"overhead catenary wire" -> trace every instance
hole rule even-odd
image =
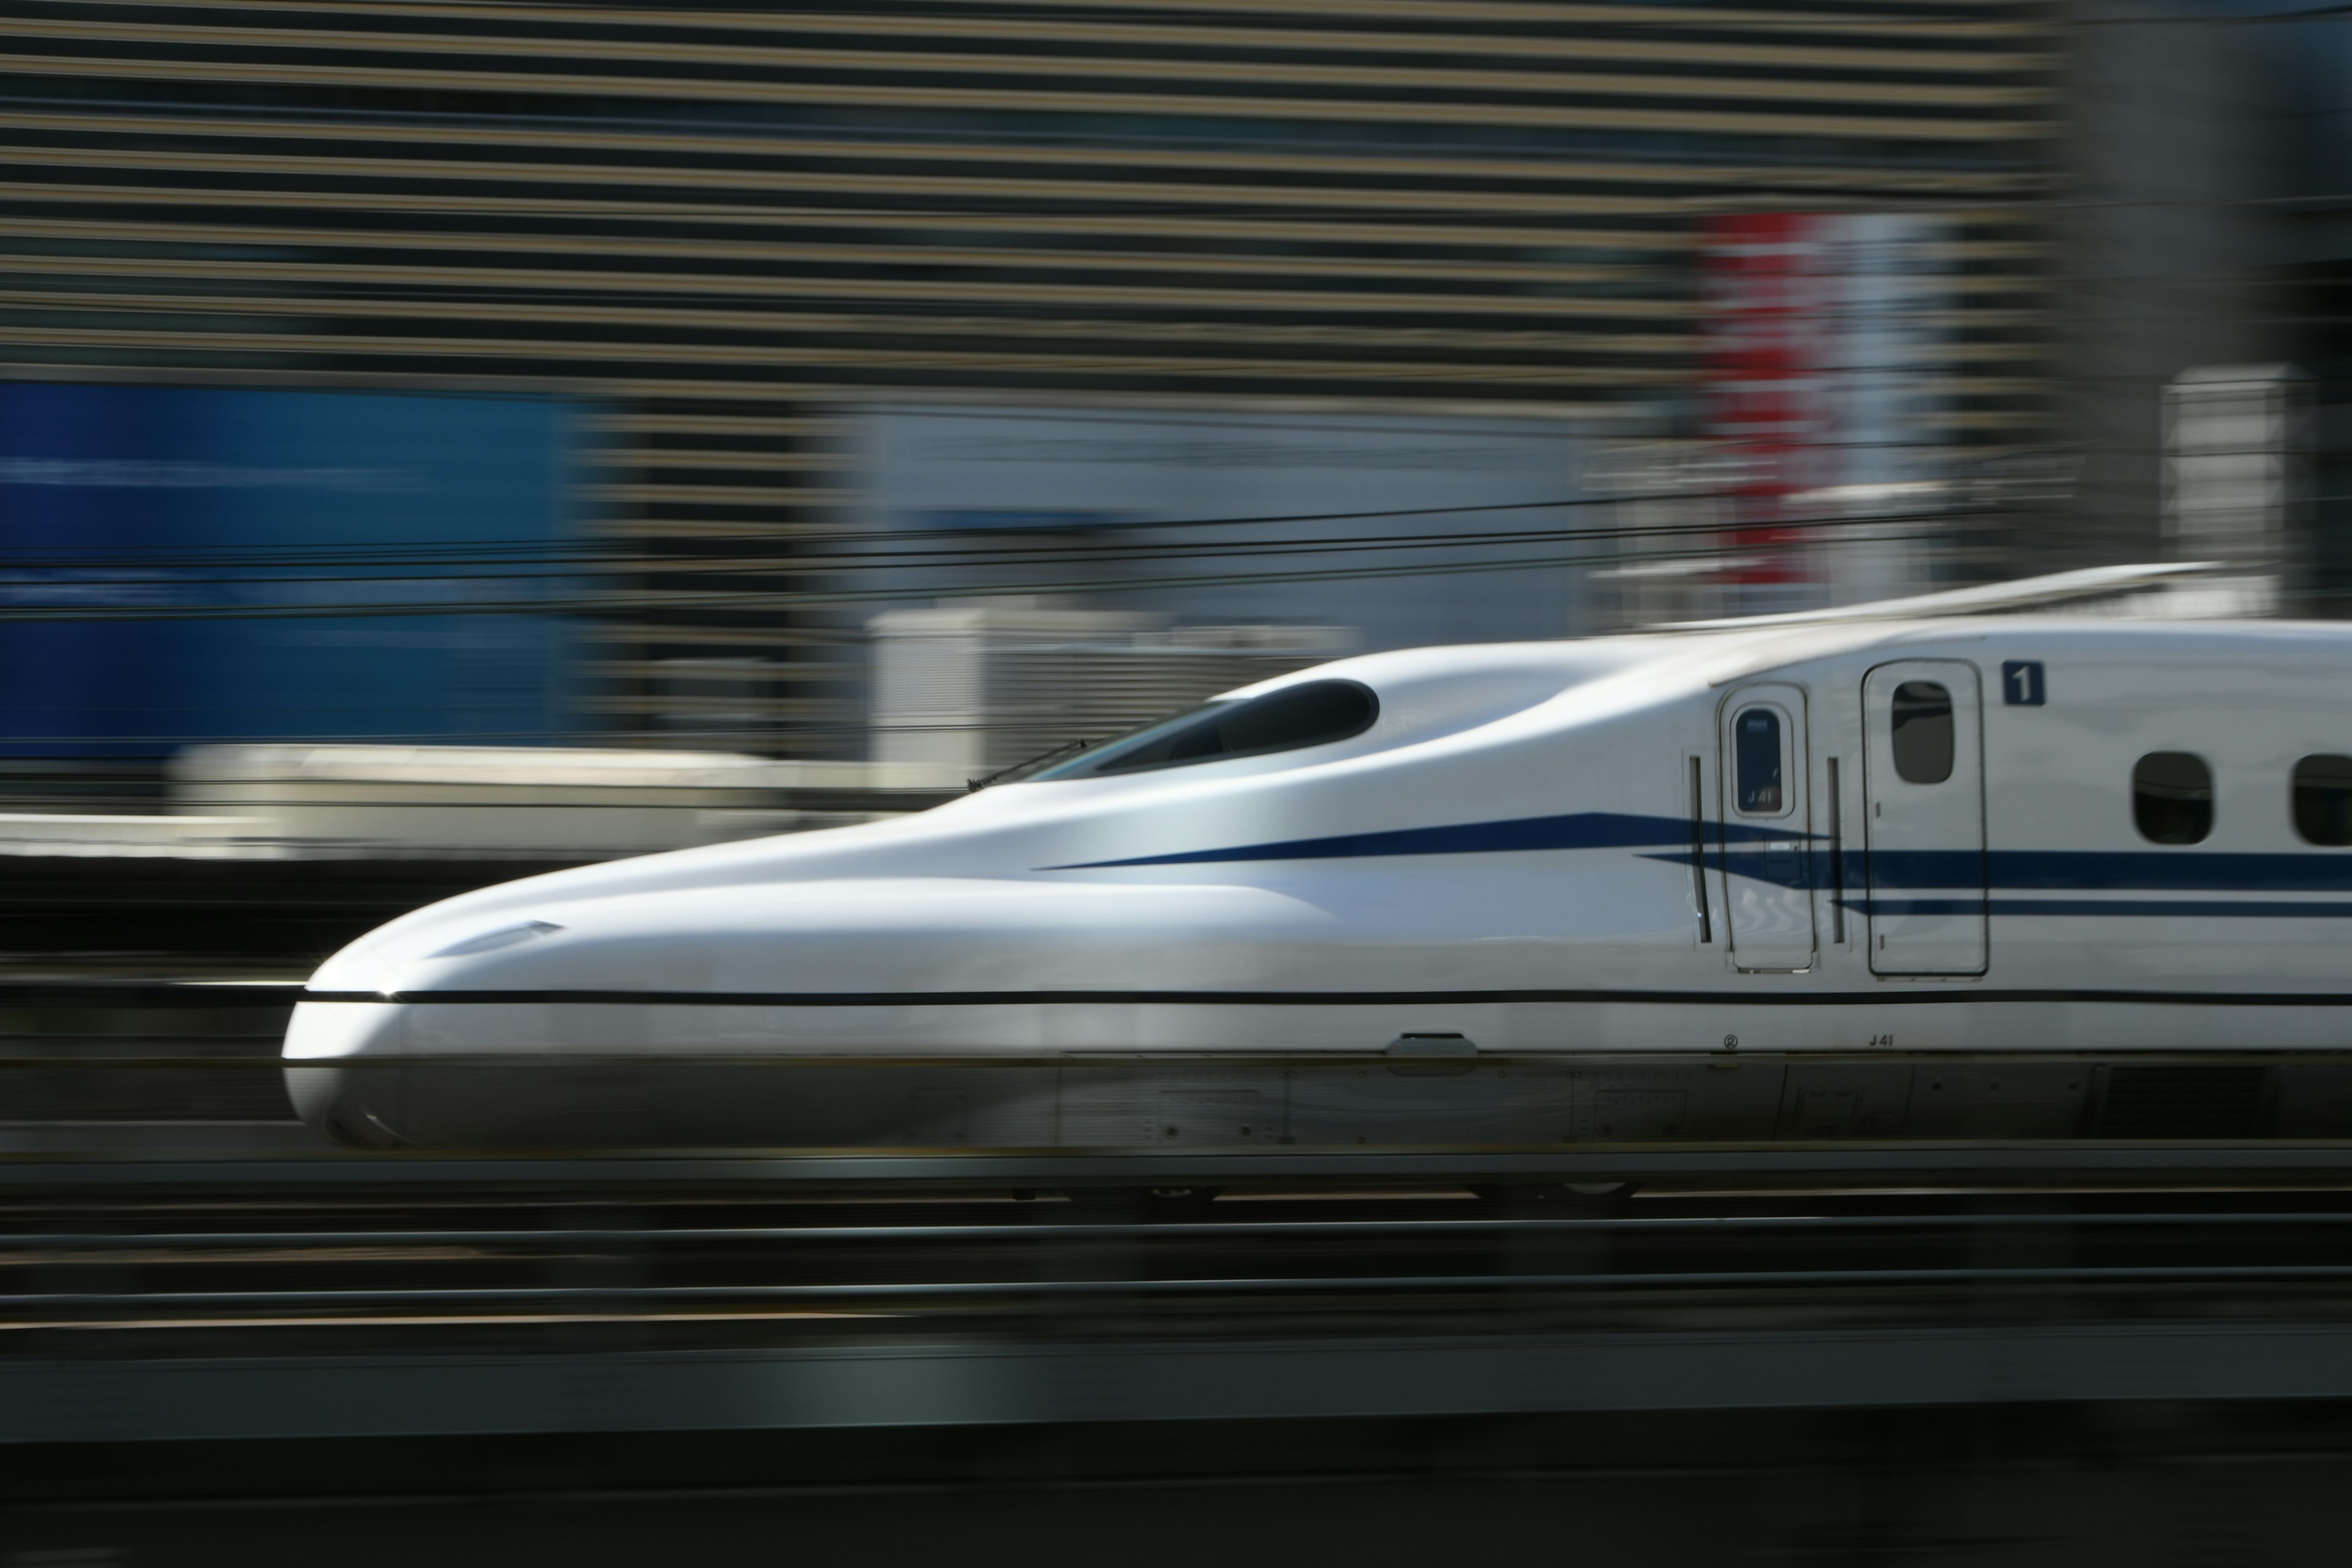
[[[1129,543],[1100,536],[1066,548],[1025,543],[1007,550],[920,549],[920,542],[944,538],[1000,541],[1055,534],[1116,536],[1169,529],[1207,529],[1530,511],[1580,510],[1650,503],[1740,502],[1754,494],[1737,486],[1711,489],[1679,488],[1585,496],[1339,511],[1171,519],[1120,519],[1097,524],[957,525],[788,533],[777,541],[788,552],[758,555],[724,535],[695,538],[687,543],[723,546],[717,553],[649,549],[641,540],[557,539],[533,541],[320,543],[315,555],[253,556],[243,550],[276,550],[278,546],[217,547],[133,553],[45,555],[40,546],[10,544],[0,578],[11,568],[45,571],[227,568],[267,574],[251,581],[275,583],[392,580],[380,572],[330,577],[286,576],[311,566],[515,566],[484,575],[508,579],[555,559],[587,566],[635,565],[664,573],[698,570],[803,569],[814,563],[873,564],[1000,563],[1009,558],[1140,556],[1273,549],[1447,546],[1495,539],[1633,535],[1735,530],[1802,528],[1958,515],[1951,508],[1886,512],[1840,511],[1721,519],[1675,524],[1527,531],[1349,535],[1325,539],[1215,540],[1189,544]],[[844,544],[865,548],[828,556],[824,547]],[[215,574],[205,582],[238,581]]]
[[[1723,546],[1712,543],[1690,550],[1570,553],[1532,557],[1107,580],[1097,577],[1036,582],[991,583],[953,582],[867,588],[635,591],[615,590],[592,596],[319,605],[249,605],[173,606],[29,606],[21,605],[0,606],[0,621],[194,620],[372,617],[396,616],[610,614],[628,610],[817,605],[948,598],[1124,593],[1144,588],[1174,589],[1461,574],[1504,571],[1607,566],[1723,558]],[[1684,531],[1710,533],[1794,530],[1798,524],[1778,521],[1768,524],[1693,524]],[[1894,520],[1882,517],[1835,521],[1885,526],[1892,521],[1926,526],[1949,519],[1925,512]],[[1803,548],[1801,539],[1751,545],[1749,550],[1765,553]]]
[[[280,571],[249,576],[211,575],[176,579],[155,578],[212,589],[418,582],[487,582],[572,581],[593,569],[635,568],[645,576],[668,577],[709,572],[804,574],[1085,563],[1113,563],[1211,556],[1256,556],[1483,547],[1502,544],[1679,536],[1699,533],[1769,531],[1946,521],[1965,514],[1942,510],[1900,513],[1711,521],[1623,527],[1592,527],[1137,544],[1094,542],[1060,548],[1027,544],[997,551],[891,549],[887,538],[866,540],[878,548],[845,552],[799,552],[788,556],[618,554],[611,556],[584,555],[571,563],[527,563],[498,569],[456,570],[460,564],[480,568],[486,563],[435,561],[387,563],[377,571],[296,575]],[[5,567],[0,567],[0,596],[11,584]],[[41,580],[17,580],[16,585],[37,587]]]
[[[1219,527],[1398,518],[1476,512],[1582,508],[1644,499],[1664,499],[1668,491],[1647,496],[1556,498],[1525,501],[1478,503],[1365,510],[1122,521],[1110,525],[1120,529]],[[342,551],[397,552],[436,561],[459,560],[469,551],[499,552],[511,550],[536,555],[559,549],[604,553],[613,547],[591,541],[527,540],[500,542],[364,542],[345,547],[322,542],[341,559]],[[113,553],[61,559],[42,556],[39,546],[9,545],[9,561],[51,566],[118,566],[129,562],[157,563],[218,559],[222,549],[234,551],[239,547],[205,547],[182,555],[175,552],[149,552],[135,556]],[[895,537],[893,532],[868,531],[790,535],[789,542],[796,550],[833,541],[872,542]],[[961,535],[1001,537],[1013,531],[994,526],[925,527],[917,531],[926,537]],[[650,552],[638,546],[635,556],[651,562],[690,559]],[[249,566],[279,563],[230,555],[235,563]]]
[[[575,579],[593,569],[633,567],[646,575],[666,577],[707,571],[802,574],[1193,558],[1201,556],[1338,552],[1909,525],[1951,521],[1974,514],[1950,506],[1884,512],[1837,511],[1711,518],[1685,522],[1245,539],[1134,542],[1098,539],[1064,546],[1034,542],[1039,533],[1196,528],[1615,507],[1654,501],[1738,503],[1748,492],[1738,489],[1676,489],[1601,497],[1359,511],[1182,520],[1112,525],[1105,530],[988,528],[905,531],[794,537],[787,555],[746,554],[739,547],[704,553],[666,552],[583,543],[566,559],[538,551],[507,563],[422,546],[413,557],[323,563],[347,568],[329,575],[312,572],[305,562],[238,560],[230,563],[244,576],[219,568],[194,576],[206,561],[150,556],[81,557],[62,563],[16,551],[0,568],[0,591],[81,583],[71,577],[9,576],[10,568],[35,573],[100,572],[100,584],[126,587],[179,583],[212,589],[436,581],[502,583]],[[936,534],[1029,542],[990,549],[922,546]],[[434,569],[421,577],[404,574],[419,566]],[[829,552],[821,546],[841,544],[863,548]]]

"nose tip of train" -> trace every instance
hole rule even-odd
[[[298,1001],[281,1049],[286,1086],[299,1117],[313,1131],[346,1147],[397,1147],[403,1141],[394,1124],[400,1086],[396,1070],[388,1064],[404,1054],[407,1008],[392,1001],[349,999]]]
[[[596,1008],[587,1020],[563,999],[591,993],[677,993],[703,984],[714,959],[700,914],[710,897],[699,889],[634,889],[625,862],[487,889],[409,912],[330,956],[311,976],[286,1029],[280,1060],[295,1109],[312,1131],[341,1144],[371,1147],[489,1147],[534,1129],[551,1137],[603,1136],[606,1123],[589,1112],[613,1108],[612,1122],[630,1121],[637,1110],[606,1081],[614,1063],[583,1066],[573,1058],[620,1054],[646,1042],[634,1013],[613,1036]],[[600,1095],[618,1107],[573,1105]]]
[[[583,1037],[549,1000],[557,994],[631,987],[677,944],[647,944],[636,923],[607,914],[585,924],[575,911],[527,906],[483,911],[461,906],[421,912],[359,942],[330,960],[311,977],[289,1020],[281,1052],[285,1082],[298,1114],[312,1131],[341,1145],[365,1148],[488,1146],[534,1126],[551,1136],[598,1131],[604,1125],[584,1112],[558,1127],[582,1096],[617,1098],[604,1064],[591,1070],[570,1058],[614,1044],[593,1027]]]

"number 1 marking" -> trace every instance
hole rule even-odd
[[[2013,706],[2043,706],[2047,700],[2043,665],[2039,661],[2004,661],[2002,668],[2005,705]]]

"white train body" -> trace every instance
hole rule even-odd
[[[2082,1123],[2112,1062],[2159,1053],[2325,1053],[2352,1047],[2352,991],[2341,934],[2352,927],[2352,850],[2327,824],[2352,807],[2327,792],[2352,744],[2352,629],[2286,623],[2146,624],[2009,617],[1836,625],[1416,650],[1347,659],[1236,692],[1223,715],[1283,692],[1296,708],[1368,690],[1377,716],[1341,740],[1096,771],[1117,747],[902,821],[655,856],[492,887],[403,917],[331,958],[312,979],[286,1045],[306,1116],[360,1142],[476,1142],[624,1134],[627,1108],[534,1105],[529,1058],[761,1058],[874,1065],[829,1120],[825,1075],[730,1079],[737,1095],[794,1108],[775,1136],[795,1142],[1102,1145],[1153,1135],[1231,1142],[1773,1135],[1798,1125],[1850,1132],[2062,1131]],[[1325,1058],[1370,1084],[1359,1112],[1293,1106]],[[2036,1106],[2005,1121],[1997,1062],[2047,1057]],[[510,1072],[395,1077],[369,1069],[471,1056],[525,1059]],[[1375,1058],[1459,1060],[1453,1078],[1381,1084]],[[1052,1068],[1053,1080],[958,1071],[964,1061]],[[714,1135],[763,1126],[739,1102],[709,1124]]]

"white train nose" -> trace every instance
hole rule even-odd
[[[404,1086],[398,1062],[404,1054],[408,1007],[386,1001],[301,1001],[295,1008],[283,1049],[287,1087],[298,1113],[310,1128],[338,1142],[357,1147],[394,1148],[405,1142],[397,1128]]]
[[[306,1124],[336,1142],[362,1147],[497,1146],[530,1134],[575,1142],[604,1128],[589,1111],[629,1105],[611,1067],[571,1060],[646,1043],[589,1028],[558,1029],[551,996],[587,989],[631,989],[642,966],[643,937],[624,921],[584,934],[570,914],[533,905],[481,910],[464,900],[411,915],[334,956],[314,974],[289,1025],[282,1053],[289,1092]]]
[[[512,989],[512,965],[529,945],[565,929],[556,921],[495,913],[467,918],[459,917],[401,933],[404,940],[356,944],[321,967],[295,1007],[281,1050],[289,1096],[307,1126],[348,1147],[389,1148],[434,1142],[432,1131],[415,1123],[421,1105],[437,1096],[471,1107],[484,1089],[493,1097],[532,1094],[530,1072],[519,1085],[514,1072],[457,1067],[429,1085],[432,1066],[420,1058],[493,1053],[545,1046],[530,1027],[544,1008],[498,1009],[496,1018],[466,1017],[471,1030],[436,1027],[431,1006],[401,999],[404,992]]]

